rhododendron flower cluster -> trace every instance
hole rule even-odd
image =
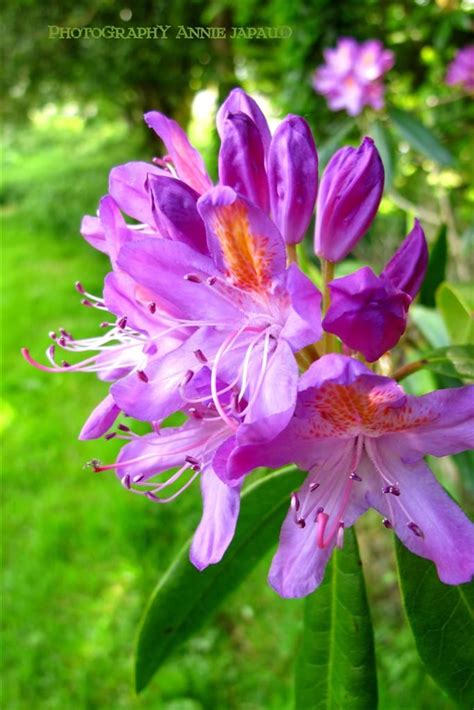
[[[453,60],[448,67],[445,79],[446,84],[451,86],[455,85],[459,86],[468,93],[474,93],[474,45],[469,45],[457,51]]]
[[[51,372],[95,372],[110,388],[84,424],[81,439],[118,438],[126,441],[114,463],[90,462],[95,472],[114,471],[125,489],[159,504],[170,502],[199,478],[204,510],[191,547],[191,561],[199,569],[220,561],[232,539],[238,519],[241,486],[255,468],[295,463],[309,473],[300,491],[293,493],[269,581],[282,596],[305,596],[318,585],[333,547],[344,543],[344,531],[370,506],[381,512],[384,527],[393,529],[410,550],[434,561],[443,582],[455,584],[469,580],[474,570],[474,527],[436,481],[422,459],[425,453],[441,457],[473,445],[474,388],[467,386],[416,397],[405,394],[400,385],[369,366],[397,344],[405,329],[409,307],[421,286],[427,263],[427,245],[418,222],[378,276],[367,266],[345,277],[334,278],[334,264],[346,257],[372,224],[383,192],[384,168],[371,138],[365,138],[359,148],[343,147],[333,156],[318,182],[318,156],[310,128],[301,116],[287,116],[272,135],[258,104],[240,89],[234,89],[219,110],[216,121],[221,141],[218,182],[213,186],[202,159],[178,124],[155,111],[144,118],[163,142],[168,154],[149,163],[135,161],[111,169],[108,194],[101,200],[97,215],[83,218],[83,238],[110,258],[111,268],[99,297],[76,285],[85,305],[107,312],[102,335],[80,340],[64,329],[52,335],[47,365],[36,361],[25,348],[24,357],[39,369]],[[309,228],[316,202],[315,249],[323,268],[324,296],[298,266],[296,246]],[[358,53],[357,76],[367,82],[379,78],[393,60],[375,43],[366,43]],[[150,433],[138,436],[124,416],[150,423]],[[73,354],[90,353],[83,360],[56,362],[57,349]],[[166,417],[179,411],[186,418],[181,427],[166,426]],[[344,39],[346,52],[356,44]],[[379,68],[370,70],[369,54]]]
[[[350,116],[359,115],[365,106],[370,106],[377,111],[384,107],[384,93],[383,76],[394,64],[394,53],[384,48],[381,42],[377,40],[370,40],[360,43],[352,38],[340,38],[335,48],[324,51],[325,64],[316,69],[313,79],[313,86],[316,92],[324,95],[327,99],[329,108],[334,111],[345,109]]]

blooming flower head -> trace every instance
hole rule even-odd
[[[468,45],[458,51],[455,57],[448,67],[445,79],[446,84],[450,86],[459,85],[462,89],[468,93],[474,93],[474,45]]]
[[[383,75],[394,65],[394,54],[389,50],[385,49],[379,40],[369,40],[359,44],[354,38],[340,38],[337,43],[336,48],[325,50],[324,55],[326,63],[317,69],[313,78],[313,86],[315,90],[326,97],[330,109],[334,111],[345,109],[350,116],[359,115],[365,106],[370,106],[376,110],[380,110],[384,105],[384,96]]]
[[[227,482],[239,484],[248,469],[264,459],[275,467],[295,460],[309,475],[299,492],[293,495],[290,510],[282,528],[279,548],[271,566],[270,583],[282,596],[295,597],[307,595],[321,582],[326,564],[334,547],[343,543],[344,529],[352,525],[367,508],[372,507],[381,513],[385,528],[392,528],[411,551],[435,562],[441,580],[448,584],[458,584],[469,581],[474,573],[474,526],[438,484],[423,460],[424,455],[443,456],[456,453],[474,445],[474,386],[438,391],[419,397],[410,396],[393,380],[375,374],[363,364],[344,355],[326,355],[312,365],[300,379],[298,402],[294,415],[287,429],[272,441],[271,451],[259,454],[257,447],[241,447],[232,453],[226,476]]]

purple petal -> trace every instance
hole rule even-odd
[[[423,282],[428,262],[428,249],[424,232],[418,220],[415,220],[415,226],[389,261],[382,272],[380,277],[388,279],[392,283],[394,287],[405,292],[413,299],[417,294]]]
[[[121,248],[127,241],[131,241],[134,236],[132,232],[128,227],[118,207],[113,198],[109,196],[105,196],[100,200],[99,207],[99,217],[102,224],[107,245],[107,252],[109,255],[112,263],[115,267],[118,254]]]
[[[156,111],[151,111],[144,116],[147,125],[154,130],[164,143],[178,174],[181,179],[200,194],[210,189],[212,183],[208,175],[203,161],[197,150],[193,148],[182,128],[173,120]]]
[[[304,347],[319,340],[322,334],[321,317],[321,295],[318,289],[310,280],[295,264],[291,264],[287,271],[286,287],[291,300],[291,307],[279,336],[287,341],[295,352]]]
[[[206,235],[205,228],[196,206],[199,195],[196,191],[181,181],[170,177],[152,176],[148,181],[153,203],[153,217],[161,236],[185,243],[202,253],[207,253]]]
[[[146,188],[146,184],[148,175],[167,175],[166,171],[148,163],[138,161],[124,164],[113,168],[109,176],[109,192],[121,210],[139,222],[149,225],[154,225],[153,219],[150,196]]]
[[[106,240],[103,226],[99,218],[97,217],[87,215],[83,217],[81,224],[80,233],[87,242],[96,249],[104,253],[108,254],[108,245]]]
[[[110,394],[105,399],[100,402],[90,415],[84,425],[79,435],[79,440],[85,440],[96,439],[104,435],[114,423],[121,411]]]
[[[228,113],[223,124],[223,134],[221,148],[219,154],[219,172],[220,184],[233,188],[236,192],[252,201],[266,213],[269,211],[268,181],[264,165],[264,150],[260,134],[253,120],[243,112],[237,113]]]
[[[226,300],[220,296],[218,290],[207,285],[206,279],[217,274],[215,266],[211,259],[182,243],[158,239],[146,239],[127,245],[121,250],[118,261],[119,267],[152,293],[160,303],[160,307],[168,307],[173,316],[187,319],[211,321],[225,324],[239,319],[241,314]],[[186,279],[189,275],[197,277],[198,281]]]
[[[328,382],[347,386],[351,384],[361,375],[372,374],[370,369],[360,361],[349,357],[337,354],[329,354],[322,357],[311,365],[305,373],[300,377],[299,391],[303,391],[306,389],[320,387]]]
[[[368,453],[388,481],[396,483],[401,494],[396,498],[389,493],[384,495],[380,490],[387,482],[374,472],[373,485],[369,497],[370,504],[389,519],[398,536],[411,551],[434,562],[442,582],[455,585],[469,582],[474,574],[474,526],[438,483],[423,460],[411,465],[404,462],[404,449],[399,447],[400,440],[396,442],[396,447],[389,444],[384,438],[376,440],[371,439],[368,445]]]
[[[240,88],[236,88],[231,91],[229,95],[217,112],[216,120],[218,133],[222,141],[224,134],[224,123],[226,118],[229,113],[234,113],[241,112],[249,116],[258,128],[266,156],[268,152],[271,139],[271,134],[265,117],[263,113],[256,102]]]
[[[271,210],[272,216],[286,243],[295,244],[302,240],[309,225],[314,208],[318,184],[318,161],[316,149],[310,128],[304,119],[298,116],[288,115],[278,127],[271,142],[268,158],[268,178],[270,189]]]
[[[249,291],[263,291],[269,289],[273,277],[284,271],[286,263],[286,255],[283,239],[273,223],[260,209],[228,187],[216,187],[198,200],[198,209],[206,225],[209,250],[219,269],[229,274],[235,285]]]
[[[323,174],[318,195],[315,235],[315,250],[318,255],[332,262],[338,262],[345,258],[368,229],[375,216],[383,193],[384,175],[383,165],[373,141],[366,137],[358,149],[346,147],[336,152],[329,162]]]
[[[240,490],[236,487],[229,487],[219,479],[211,469],[206,469],[201,476],[201,490],[203,501],[203,514],[198,527],[194,535],[190,551],[190,560],[197,569],[202,570],[210,564],[214,564],[220,561],[233,538],[239,513],[240,503]]]
[[[341,338],[345,345],[363,354],[369,362],[375,361],[397,344],[406,327],[407,313],[411,299],[406,293],[398,290],[387,281],[376,276],[369,267],[364,267],[354,273],[331,282],[329,286],[331,297],[330,306],[323,321],[323,328]]]

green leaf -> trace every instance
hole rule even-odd
[[[389,107],[389,114],[400,135],[415,149],[430,159],[445,167],[453,166],[454,162],[454,158],[450,152],[445,148],[428,128],[416,118],[410,114],[400,109],[393,107]]]
[[[325,166],[335,151],[340,148],[342,142],[355,125],[353,119],[347,119],[334,128],[331,137],[320,146],[318,146],[318,154],[320,166]]]
[[[450,336],[452,342],[458,344],[469,343],[474,344],[474,319],[472,313],[472,295],[470,286],[465,284],[453,284],[445,282],[437,289],[436,296],[436,303]]]
[[[183,549],[175,561],[159,582],[149,601],[140,625],[137,644],[135,664],[135,680],[137,692],[143,690],[161,665],[178,646],[202,626],[205,621],[231,591],[235,589],[268,550],[277,542],[280,525],[288,509],[290,493],[301,484],[304,474],[293,466],[266,476],[250,487],[242,496],[241,512],[234,540],[220,563],[200,572],[189,563],[189,542]]]
[[[414,555],[396,539],[396,553],[402,594],[407,615],[419,654],[428,672],[439,686],[445,690],[458,703],[467,709],[474,708],[474,584],[465,584],[457,586],[445,585],[438,578],[434,564],[430,561]]]
[[[335,551],[327,568],[323,584],[305,601],[305,621],[303,641],[296,665],[295,686],[295,710],[365,710],[377,707],[377,685],[373,633],[362,568],[354,529],[347,529],[345,533],[344,549]]]
[[[393,180],[395,165],[395,153],[392,139],[385,123],[377,121],[371,125],[369,132],[373,139],[380,154],[384,166],[385,178],[385,188],[388,189],[391,187]]]
[[[433,347],[438,347],[447,346],[450,341],[449,335],[441,315],[434,309],[415,303],[410,308],[410,316],[415,324],[429,344]]]
[[[432,371],[445,376],[459,378],[465,380],[474,380],[474,345],[458,345],[439,348],[430,352],[423,356],[424,367]]]
[[[420,292],[419,303],[431,307],[435,307],[435,294],[437,289],[445,279],[447,259],[447,229],[446,225],[441,225],[430,253],[426,275]]]

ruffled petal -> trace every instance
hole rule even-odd
[[[114,167],[111,171],[109,177],[109,192],[119,207],[128,215],[139,222],[149,225],[154,225],[150,195],[146,187],[148,175],[170,175],[166,171],[146,162],[136,161]]]

